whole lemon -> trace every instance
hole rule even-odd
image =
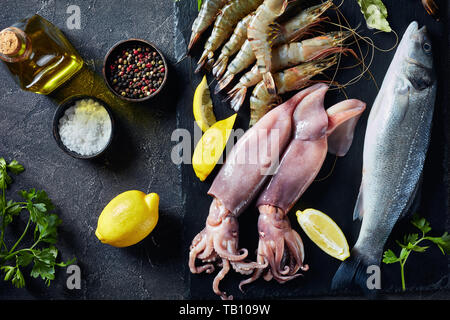
[[[147,194],[133,189],[132,191],[127,191],[117,196],[109,202],[102,212],[98,220],[98,224],[95,234],[101,242],[116,247],[125,247],[133,245],[139,242],[149,235],[156,225],[158,221],[159,196],[155,193]]]

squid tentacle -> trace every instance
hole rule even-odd
[[[213,291],[223,299],[221,300],[233,300],[233,296],[232,295],[228,296],[227,297],[226,292],[222,292],[219,288],[219,284],[220,282],[230,270],[230,264],[228,260],[224,259],[222,259],[222,266],[223,266],[221,270],[214,279],[213,284]]]

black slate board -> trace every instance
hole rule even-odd
[[[275,282],[258,281],[248,286],[244,295],[239,291],[237,285],[244,277],[231,271],[221,283],[221,289],[239,299],[268,299],[325,297],[330,295],[329,287],[333,276],[340,262],[328,256],[315,246],[300,229],[293,214],[296,210],[312,207],[328,213],[344,231],[351,247],[356,241],[360,225],[352,221],[352,214],[361,178],[362,156],[365,129],[371,106],[378,92],[373,82],[364,79],[346,89],[347,96],[367,102],[368,109],[362,117],[356,129],[354,142],[347,156],[338,160],[331,176],[323,181],[313,183],[290,213],[292,225],[301,235],[305,245],[306,261],[311,268],[304,276],[282,285]],[[438,95],[435,111],[432,139],[424,170],[424,180],[418,212],[430,221],[434,234],[439,235],[449,228],[447,178],[447,132],[448,82],[446,78],[448,66],[448,47],[444,39],[448,39],[448,15],[437,22],[425,13],[420,1],[387,1],[386,5],[390,15],[389,22],[400,37],[412,20],[417,20],[420,25],[426,25],[432,38],[439,81]],[[450,292],[449,275],[449,259],[433,248],[424,255],[412,255],[407,265],[406,274],[409,293],[443,293],[448,297]],[[207,192],[220,167],[219,165],[203,184],[196,178],[191,165],[182,165],[182,183],[185,202],[184,235],[185,254],[187,263],[189,246],[194,236],[203,229],[211,200]],[[178,67],[186,85],[178,106],[177,121],[179,128],[184,128],[193,133],[195,125],[192,113],[192,100],[194,91],[204,75],[193,73],[205,40],[210,31],[208,31],[190,57],[180,59]],[[191,24],[197,14],[196,2],[188,0],[177,2],[177,25],[176,50],[178,57],[182,58],[189,38]],[[392,34],[375,34],[367,29],[355,0],[346,0],[340,8],[353,27],[360,25],[358,31],[371,37],[378,47],[390,48],[394,42]],[[257,229],[257,212],[253,205],[240,216],[240,247],[248,248],[251,254],[256,250],[258,238]],[[193,299],[217,299],[212,290],[212,282],[215,275],[191,275],[187,269],[188,296]],[[399,265],[382,265],[383,293],[386,297],[400,291]],[[394,54],[394,50],[389,52],[375,51],[373,62],[370,69],[376,82],[380,85]],[[394,240],[413,230],[407,218],[397,224],[386,246],[398,250]],[[233,113],[222,100],[223,96],[213,96],[217,119],[223,119]],[[248,102],[239,115],[235,128],[248,129]],[[334,91],[327,95],[326,108],[345,98],[341,93]],[[317,178],[326,176],[332,166],[334,158],[329,156]],[[341,70],[336,80],[343,82],[352,76]],[[214,86],[213,78],[208,74],[209,83]],[[448,12],[447,7],[442,7],[443,16]],[[442,6],[448,5],[443,1]]]

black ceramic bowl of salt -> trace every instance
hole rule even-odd
[[[78,96],[73,96],[67,99],[60,104],[56,110],[53,117],[53,135],[56,142],[59,147],[67,154],[75,158],[80,159],[92,159],[97,158],[104,154],[107,150],[111,144],[113,140],[114,130],[114,119],[110,107],[103,101],[95,97],[83,95],[76,95]],[[92,154],[86,155],[81,154],[75,151],[71,150],[64,144],[60,134],[60,119],[64,116],[66,111],[71,107],[75,106],[77,102],[83,100],[92,100],[96,102],[102,106],[106,111],[108,115],[111,122],[111,130],[106,144],[99,151]]]

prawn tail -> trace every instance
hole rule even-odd
[[[190,41],[188,45],[187,53],[190,54],[193,47],[198,40],[200,36],[200,34],[196,33],[191,35]]]
[[[210,51],[206,50],[205,50],[199,60],[197,64],[197,69],[196,67],[195,73],[199,73],[202,69],[206,69],[208,72],[211,67],[211,61],[213,61],[213,60],[210,56]]]
[[[224,73],[226,69],[228,62],[228,57],[224,56],[222,56],[218,58],[218,60],[214,63],[212,71],[213,74],[216,79],[220,79]]]
[[[234,77],[234,74],[228,73],[226,73],[218,82],[215,88],[215,94],[217,94],[218,93],[224,89],[230,84]]]
[[[233,110],[237,112],[238,112],[240,108],[243,104],[246,96],[247,91],[247,87],[238,85],[230,91],[226,100],[230,100],[230,105]]]
[[[277,93],[275,82],[274,80],[271,72],[267,72],[263,74],[263,80],[268,93],[271,95],[276,95]]]

